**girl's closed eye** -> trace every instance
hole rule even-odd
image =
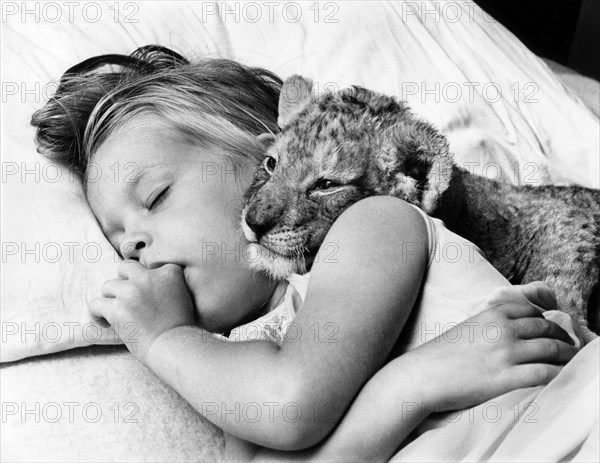
[[[165,187],[160,187],[155,190],[150,196],[147,201],[147,206],[146,206],[148,210],[153,210],[159,206],[167,197],[170,191],[170,185]]]

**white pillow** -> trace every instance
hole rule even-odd
[[[260,2],[176,3],[130,2],[118,4],[95,2],[69,5],[57,2],[31,4],[31,8],[16,2],[4,5],[2,51],[3,63],[2,188],[2,362],[97,343],[115,342],[115,334],[93,325],[85,302],[99,294],[100,284],[116,275],[116,258],[86,205],[79,183],[36,153],[29,118],[42,105],[57,83],[47,84],[77,62],[101,53],[129,53],[139,46],[154,43],[171,47],[190,57],[201,55],[226,57],[270,69],[284,78],[296,72],[313,78],[319,90],[358,84],[407,99],[417,113],[433,122],[447,134],[458,163],[469,162],[475,172],[516,182],[573,183],[599,188],[600,183],[598,119],[562,86],[545,64],[525,48],[514,36],[470,2],[408,2],[286,3]]]

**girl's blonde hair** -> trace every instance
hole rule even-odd
[[[263,146],[255,139],[260,133],[277,131],[277,105],[282,82],[276,75],[263,69],[248,67],[234,61],[223,59],[206,59],[192,63],[171,50],[157,46],[147,46],[138,49],[130,55],[105,55],[89,59],[70,69],[63,76],[56,92],[43,108],[33,114],[31,124],[37,127],[36,142],[39,152],[60,164],[72,169],[85,180],[90,158],[110,134],[139,115],[156,115],[166,122],[184,141],[225,152],[235,165],[247,165],[260,159]]]

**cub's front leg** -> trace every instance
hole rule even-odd
[[[598,325],[598,314],[600,310],[598,297],[600,289],[599,288],[600,272],[597,266],[578,262],[558,249],[555,255],[537,255],[531,259],[530,264],[520,283],[524,284],[534,281],[541,280],[548,284],[555,292],[559,309],[567,313],[582,326],[588,327],[597,333],[600,331]]]

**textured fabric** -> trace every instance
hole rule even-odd
[[[203,417],[175,391],[157,378],[152,371],[139,362],[124,346],[92,346],[0,365],[0,391],[2,396],[3,416],[0,435],[0,452],[4,462],[54,462],[58,463],[107,462],[203,462],[218,461],[223,447],[223,432]],[[205,409],[217,413],[218,404],[208,403]]]

